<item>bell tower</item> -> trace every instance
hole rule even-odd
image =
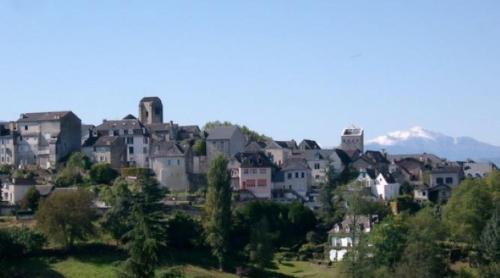
[[[139,118],[140,122],[146,125],[151,124],[159,123],[163,123],[163,105],[159,97],[144,97],[139,104]]]

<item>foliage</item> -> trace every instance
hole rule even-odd
[[[373,264],[377,267],[387,267],[392,269],[400,259],[405,248],[407,239],[406,236],[409,228],[405,222],[400,218],[397,219],[390,217],[377,225],[370,235],[369,238],[370,242],[373,246]]]
[[[497,262],[495,263],[500,263],[500,205],[495,211],[493,215],[486,225],[483,231],[480,239],[479,248],[482,258],[485,262],[490,263]]]
[[[83,182],[83,178],[87,170],[90,168],[91,164],[90,159],[81,152],[72,153],[68,160],[67,159],[66,166],[61,170],[60,170],[55,179],[55,185],[58,187],[67,187],[79,184]]]
[[[12,174],[14,178],[19,179],[25,179],[29,180],[33,179],[35,175],[34,174],[33,172],[25,169],[16,169]]]
[[[193,151],[196,156],[202,156],[206,155],[206,141],[202,139],[198,139],[193,145]]]
[[[21,200],[21,208],[25,209],[29,209],[32,211],[36,211],[38,207],[39,203],[41,197],[39,192],[36,188],[35,186],[31,186],[26,193],[25,197]]]
[[[46,242],[45,237],[41,234],[37,232],[25,227],[19,228],[15,227],[15,228],[4,229],[0,229],[0,261],[3,260],[17,258],[22,256],[40,251]]]
[[[493,205],[493,197],[496,191],[490,190],[484,180],[468,179],[463,182],[453,190],[452,195],[445,207],[443,211],[443,217],[444,223],[448,228],[451,234],[453,240],[469,243],[478,242],[482,231],[491,216]],[[500,192],[500,186],[499,188],[497,192]]]
[[[237,124],[232,124],[231,122],[227,121],[222,122],[218,121],[211,121],[213,122],[208,122],[204,125],[203,130],[205,131],[209,131],[214,128],[219,127],[236,126],[240,128],[242,132],[247,138],[250,142],[251,141],[263,142],[271,140],[272,138],[265,135],[259,133],[250,129],[246,126],[245,125],[241,126]]]
[[[186,214],[182,213],[177,213],[171,218],[167,221],[166,232],[166,236],[167,246],[180,250],[185,250],[193,248],[199,246],[201,241],[202,227],[200,223],[192,218]]]
[[[256,266],[261,269],[263,269],[268,266],[269,266],[273,259],[273,254],[274,254],[272,245],[271,236],[269,230],[269,224],[268,219],[264,216],[251,230],[250,242],[246,249],[247,249],[249,260]]]
[[[163,237],[165,233],[162,209],[160,202],[164,196],[164,192],[159,187],[156,181],[150,177],[142,177],[138,182],[139,191],[133,192],[133,204],[129,222],[133,224],[132,229],[126,233],[123,237],[127,243],[125,247],[129,255],[123,266],[123,270],[120,274],[121,277],[153,277],[155,268],[159,260],[159,251],[164,244]]]
[[[12,172],[13,171],[13,167],[9,165],[3,164],[4,165],[0,165],[0,174],[5,175],[10,175]]]
[[[90,235],[94,234],[94,227],[92,223],[95,215],[92,202],[92,195],[84,190],[79,189],[77,190],[67,190],[54,192],[45,200],[41,204],[35,216],[39,228],[48,238],[54,242],[62,245],[67,248],[71,248],[74,244],[75,240],[84,240]]]
[[[403,195],[413,196],[415,188],[415,186],[407,182],[405,182],[401,184],[400,189],[400,194]]]
[[[121,175],[125,177],[141,177],[148,176],[151,174],[151,170],[147,168],[143,168],[131,167],[129,168],[122,168],[121,171]]]
[[[231,222],[231,199],[230,176],[227,167],[227,161],[224,157],[219,155],[211,163],[208,173],[208,187],[204,209],[204,228],[206,235],[206,240],[212,251],[212,253],[218,260],[221,271],[225,265],[227,257],[229,240],[229,234]]]
[[[123,235],[132,228],[133,224],[130,220],[133,202],[132,192],[128,189],[128,183],[123,180],[117,179],[111,188],[109,188],[101,195],[105,195],[102,198],[106,203],[111,205],[111,207],[104,215],[101,222],[101,225],[104,230],[110,233],[113,238],[118,241],[123,241]]]
[[[98,163],[100,164],[95,164],[91,166],[91,168],[89,172],[89,176],[91,180],[94,184],[110,184],[118,175],[118,173],[113,168],[112,169],[110,164]]]

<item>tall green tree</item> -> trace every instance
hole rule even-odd
[[[76,240],[84,240],[89,236],[94,234],[94,227],[92,222],[95,218],[95,212],[92,201],[93,197],[89,192],[81,189],[77,190],[54,191],[46,200],[42,202],[35,216],[38,228],[44,233],[46,237],[54,242],[62,245],[67,248],[72,248]]]
[[[133,202],[130,220],[134,227],[123,236],[126,243],[125,248],[129,255],[123,266],[123,270],[120,274],[121,277],[128,277],[141,278],[154,277],[154,272],[159,260],[159,252],[164,245],[165,223],[165,219],[160,201],[164,195],[157,183],[153,178],[145,176],[140,179],[137,184],[137,191],[133,193]]]
[[[273,255],[272,236],[269,230],[269,223],[267,217],[264,216],[251,230],[250,242],[247,249],[248,249],[249,258],[251,262],[261,269],[263,269],[270,265],[273,259]]]
[[[129,184],[125,181],[120,179],[115,181],[112,187],[106,189],[107,191],[102,193],[105,196],[101,196],[111,207],[104,215],[101,221],[102,228],[106,231],[118,242],[123,243],[125,234],[132,229],[133,225],[131,214],[134,201],[132,192],[129,189]]]
[[[204,209],[204,227],[206,235],[206,239],[208,244],[211,248],[213,255],[218,259],[219,269],[222,271],[226,263],[228,250],[231,221],[231,198],[230,175],[227,169],[227,160],[222,156],[218,156],[211,163],[208,173],[208,187]]]

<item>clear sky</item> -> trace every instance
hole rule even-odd
[[[118,119],[129,113],[137,114],[138,102],[142,96],[160,96],[164,102],[167,119],[183,124],[203,124],[210,120],[227,120],[243,124],[278,139],[316,139],[324,146],[337,145],[342,127],[354,124],[364,127],[369,139],[393,130],[406,129],[416,125],[455,136],[467,135],[500,146],[500,1],[496,0],[346,1],[137,1],[90,1],[0,0],[0,120],[16,120],[21,112],[72,110],[86,123],[99,123],[104,119]]]

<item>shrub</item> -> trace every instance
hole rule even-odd
[[[110,184],[118,175],[118,174],[113,168],[112,169],[110,164],[105,164],[99,163],[101,164],[96,164],[92,165],[91,170],[90,168],[89,174],[91,181],[95,184]]]

